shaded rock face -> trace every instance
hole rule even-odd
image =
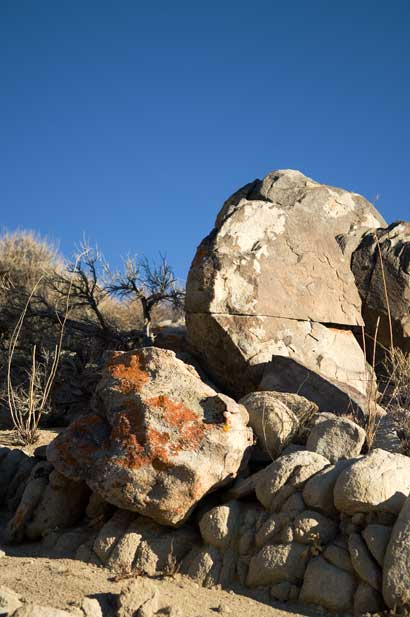
[[[390,541],[387,547],[384,560],[383,593],[386,604],[392,609],[396,606],[408,606],[410,603],[410,570],[409,566],[410,562],[410,497],[408,497],[393,528],[391,535]]]
[[[375,229],[364,234],[359,245],[352,255],[352,268],[363,305],[363,315],[369,335],[374,336],[377,321],[380,316],[378,339],[381,344],[389,349],[391,342],[386,295],[384,284],[383,273],[385,278],[392,320],[394,344],[400,347],[406,352],[410,351],[410,223],[406,222],[397,222],[384,229]]]
[[[202,382],[193,368],[177,359],[173,352],[154,348],[144,348],[133,352],[116,352],[109,355],[96,396],[96,413],[74,422],[48,446],[48,458],[59,472],[70,478],[84,480],[92,490],[113,505],[140,513],[166,525],[178,525],[184,521],[198,501],[209,491],[217,488],[236,474],[252,441],[252,430],[247,427],[248,415],[245,408]]]
[[[258,180],[248,185],[228,199],[218,216],[214,230],[199,246],[188,276],[186,302],[188,338],[200,353],[211,375],[233,394],[244,394],[261,378],[260,366],[269,361],[273,354],[286,356],[301,353],[300,360],[308,364],[320,363],[325,374],[346,373],[348,377],[352,368],[359,383],[358,374],[364,371],[363,357],[351,331],[344,332],[342,327],[362,325],[361,302],[350,267],[350,260],[343,255],[337,237],[352,230],[383,225],[384,221],[371,204],[359,195],[316,183],[299,172],[287,170],[271,172],[262,181]],[[325,353],[329,348],[329,335],[338,344],[348,344],[356,350],[349,358],[349,364],[344,367],[342,354]],[[321,324],[334,324],[331,334]],[[318,330],[313,340],[311,331],[314,327]]]

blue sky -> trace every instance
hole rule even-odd
[[[294,0],[290,2],[226,0],[201,2],[176,1],[141,2],[137,0],[1,0],[0,9],[0,226],[31,228],[59,242],[61,250],[68,256],[84,232],[115,266],[122,254],[141,253],[153,258],[165,251],[178,276],[184,278],[198,242],[207,234],[224,199],[239,186],[276,168],[296,168],[319,181],[354,190],[373,200],[378,194],[377,205],[387,220],[410,218],[408,179],[410,164],[410,2]]]

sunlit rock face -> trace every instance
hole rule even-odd
[[[150,517],[160,524],[176,526],[184,522],[193,508],[204,495],[235,477],[253,441],[252,430],[247,427],[248,414],[245,408],[201,381],[194,368],[178,359],[173,352],[152,347],[131,351],[108,354],[101,381],[96,389],[95,414],[85,416],[74,422],[49,445],[47,455],[51,463],[66,477],[85,481],[95,493],[111,504]]]
[[[344,381],[351,378],[361,389],[368,378],[362,353],[349,328],[362,325],[361,301],[350,266],[350,255],[342,252],[338,238],[352,232],[385,225],[384,221],[373,206],[360,195],[320,184],[293,170],[273,171],[263,179],[250,183],[229,198],[218,215],[214,229],[200,244],[190,269],[187,286],[187,326],[190,341],[198,351],[210,375],[232,394],[239,395],[255,387],[267,362],[276,354],[290,356],[334,379]],[[349,349],[349,354],[340,353],[342,348]]]

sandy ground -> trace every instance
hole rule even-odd
[[[0,558],[0,585],[4,585],[21,595],[22,599],[44,606],[65,609],[75,606],[79,606],[84,596],[98,597],[104,607],[104,617],[113,617],[115,613],[116,597],[130,581],[126,579],[116,580],[108,570],[71,559],[56,559],[36,556],[35,546],[6,547],[7,556]],[[256,593],[256,597],[248,597],[249,590],[238,589],[227,591],[216,588],[212,589],[205,589],[186,577],[177,576],[151,579],[158,589],[161,608],[179,607],[181,617],[209,617],[217,615],[231,615],[235,617],[284,617],[319,614],[312,611],[302,611],[300,606],[281,606],[270,601],[269,597]],[[135,578],[138,584],[143,583],[144,577]]]
[[[35,444],[32,444],[24,446],[18,441],[15,431],[0,429],[0,447],[7,447],[13,449],[17,448],[29,455],[33,455],[34,450],[39,447],[48,445],[64,428],[53,428],[51,429],[43,429],[39,430],[39,437]]]

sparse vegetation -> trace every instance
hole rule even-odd
[[[66,377],[71,371],[77,382],[71,390],[78,391],[79,379],[89,365],[98,362],[105,349],[128,349],[154,342],[152,327],[156,319],[174,318],[181,313],[184,299],[184,290],[178,283],[167,260],[161,256],[158,266],[144,257],[125,260],[123,269],[112,271],[100,250],[83,241],[71,262],[65,262],[53,245],[31,232],[18,231],[13,233],[5,233],[0,239],[0,372],[7,387],[0,394],[3,405],[1,423],[7,409],[20,440],[27,442],[35,440],[38,424],[48,410],[54,411],[53,383],[65,386]],[[65,377],[60,380],[59,371]]]
[[[393,348],[387,357],[385,362],[386,374],[389,375],[385,388],[383,403],[387,411],[394,420],[402,445],[403,453],[410,456],[410,354],[404,352],[398,348]]]

